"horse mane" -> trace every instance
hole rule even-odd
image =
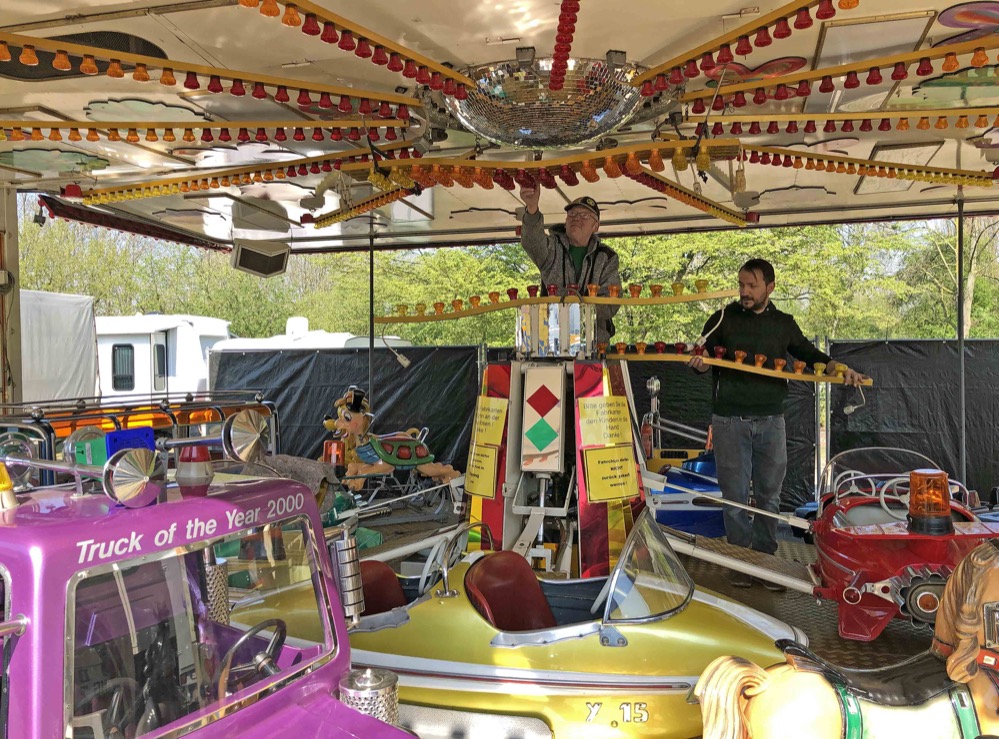
[[[935,638],[940,644],[953,644],[953,651],[947,659],[947,671],[950,678],[958,682],[966,683],[975,677],[979,669],[976,660],[980,646],[978,632],[982,626],[981,595],[988,578],[995,575],[990,570],[999,564],[999,549],[987,542],[978,546],[958,564],[947,584],[936,622]]]
[[[769,676],[765,671],[749,660],[741,657],[721,657],[714,660],[703,672],[694,689],[694,693],[700,702],[703,725],[703,736],[715,739],[745,739],[749,736],[744,711],[744,699],[758,694],[767,687]]]

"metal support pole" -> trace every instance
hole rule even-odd
[[[5,360],[0,368],[0,397],[5,402],[19,403],[22,399],[21,310],[18,232],[18,207],[16,190],[5,181],[0,192],[0,268],[10,273],[13,286],[9,295],[0,296],[0,346]]]
[[[375,334],[374,313],[375,309],[374,304],[375,299],[374,284],[374,212],[370,212],[369,217],[369,304],[368,329],[369,335],[368,358],[368,400],[370,409],[375,407],[374,394],[374,346]]]
[[[966,417],[965,339],[966,330],[964,316],[965,283],[964,264],[964,202],[963,187],[959,186],[957,197],[957,272],[958,276],[957,295],[957,323],[959,382],[959,439],[960,443],[959,480],[963,483],[967,481]]]

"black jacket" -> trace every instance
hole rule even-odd
[[[811,365],[817,362],[830,363],[830,357],[816,348],[803,334],[793,316],[778,309],[771,301],[760,314],[743,308],[738,302],[734,302],[710,316],[701,334],[706,335],[721,321],[721,325],[708,336],[706,343],[707,355],[713,356],[715,346],[723,346],[726,350],[724,358],[734,360],[736,349],[748,353],[744,363],[752,365],[756,354],[764,354],[768,357],[765,367],[773,369],[773,358],[787,358],[788,354]],[[735,370],[713,367],[713,413],[722,416],[761,416],[782,414],[784,401],[788,393],[787,381]]]

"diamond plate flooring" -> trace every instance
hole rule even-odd
[[[837,603],[819,600],[799,592],[774,593],[757,584],[750,588],[736,588],[728,583],[726,568],[689,556],[679,556],[697,586],[708,588],[782,620],[801,629],[809,636],[811,649],[835,663],[850,667],[865,668],[883,667],[900,661],[929,647],[932,633],[929,627],[922,625],[915,626],[901,619],[894,619],[879,637],[870,643],[843,639],[837,633]],[[782,539],[779,543],[778,557],[800,572],[802,564],[815,561],[815,547],[796,539]],[[721,541],[722,548],[733,549]],[[704,540],[699,540],[698,545],[702,547]]]

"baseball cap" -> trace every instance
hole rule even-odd
[[[567,205],[566,205],[564,210],[567,212],[578,206],[585,208],[594,214],[599,221],[600,215],[600,211],[597,202],[591,196],[584,196],[574,200]]]

